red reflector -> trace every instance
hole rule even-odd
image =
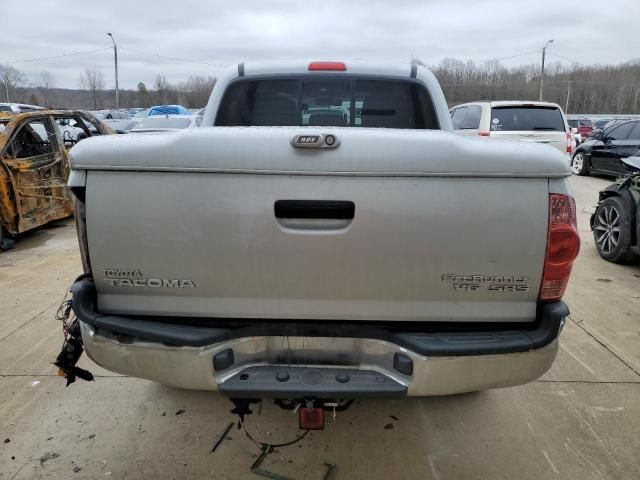
[[[580,246],[580,239],[577,230],[577,222],[575,200],[571,196],[560,194],[549,194],[549,217],[547,247],[543,275],[539,295],[539,301],[556,301],[561,299],[564,294],[569,278],[573,262],[578,254]]]
[[[478,136],[490,136],[490,132],[485,132],[479,131],[478,134]]]
[[[299,409],[299,425],[300,429],[307,430],[322,430],[324,427],[324,408],[310,408],[302,406]]]
[[[347,69],[346,64],[342,62],[311,62],[308,67],[308,71],[346,71]]]

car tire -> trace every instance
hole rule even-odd
[[[8,250],[14,248],[15,244],[14,240],[8,235],[8,233],[2,225],[0,225],[0,252]]]
[[[580,151],[573,156],[571,164],[571,169],[572,173],[576,175],[583,176],[589,175],[589,168],[588,161],[584,152]]]
[[[597,251],[602,258],[610,262],[617,263],[627,263],[633,260],[635,256],[630,250],[632,231],[631,227],[632,219],[630,208],[627,202],[622,197],[616,196],[612,196],[603,200],[598,206],[594,215],[593,228],[594,239]]]

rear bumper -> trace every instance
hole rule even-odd
[[[73,308],[81,323],[82,336],[87,354],[98,364],[109,370],[126,375],[148,379],[181,388],[218,391],[230,397],[323,398],[393,397],[443,395],[518,385],[532,381],[545,373],[553,363],[558,349],[558,337],[568,310],[562,302],[540,306],[537,322],[520,329],[508,325],[504,329],[449,325],[434,330],[431,325],[405,331],[382,327],[374,323],[324,323],[256,321],[233,322],[221,320],[212,326],[191,326],[177,323],[176,319],[131,318],[100,314],[93,309],[95,290],[91,280],[77,281],[73,288]]]

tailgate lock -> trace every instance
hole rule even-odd
[[[292,137],[290,142],[293,147],[300,148],[334,148],[340,145],[339,139],[333,134],[309,133],[311,134],[297,134]]]

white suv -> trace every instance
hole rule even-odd
[[[450,111],[455,132],[462,135],[492,137],[503,139],[516,139],[549,144],[570,156],[572,151],[572,144],[573,138],[564,113],[558,104],[553,103],[526,101],[481,101],[454,106]]]

